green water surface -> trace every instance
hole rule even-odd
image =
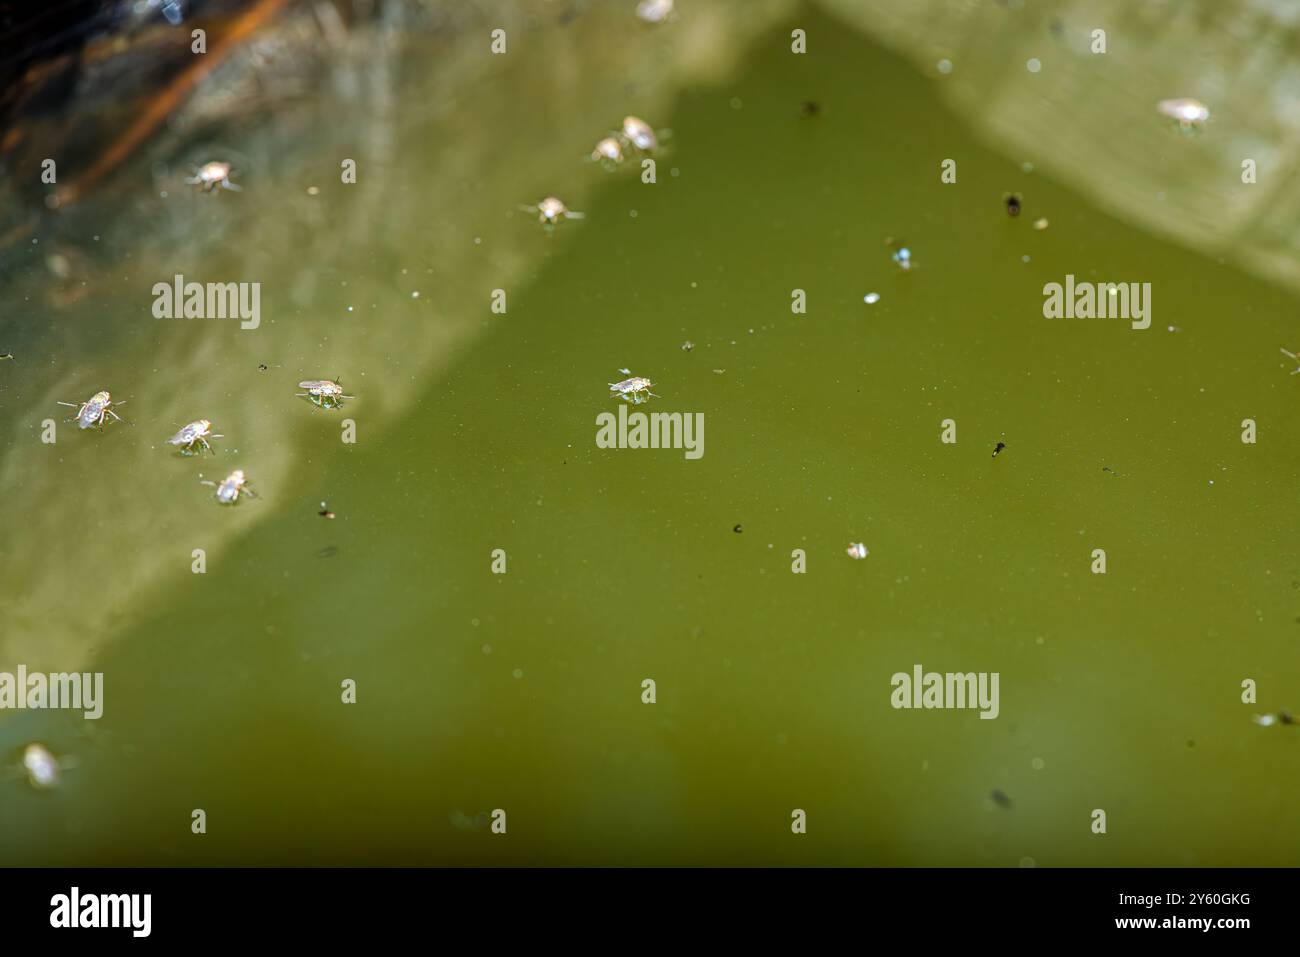
[[[572,44],[552,22],[519,36],[510,65],[483,64],[460,86],[444,71],[449,41],[422,35],[392,61],[384,140],[328,86],[306,96],[291,119],[223,128],[210,137],[256,158],[242,173],[243,192],[199,197],[135,160],[52,236],[9,253],[0,303],[15,360],[0,363],[0,502],[5,502],[0,666],[104,672],[104,718],[35,711],[0,713],[0,746],[11,766],[34,739],[71,760],[58,790],[38,793],[16,772],[0,784],[0,862],[15,864],[379,864],[1290,865],[1299,851],[1296,730],[1256,725],[1250,715],[1300,707],[1295,549],[1296,389],[1280,351],[1296,301],[1291,290],[1136,226],[1040,168],[1050,136],[1031,154],[976,131],[975,118],[942,97],[942,78],[813,8],[793,8],[735,43],[735,68],[660,88],[621,73],[609,46]],[[704,413],[705,454],[595,447],[596,419],[623,367],[656,382],[647,411]],[[262,281],[262,326],[152,318],[150,286],[178,272],[193,280]],[[1043,318],[1042,286],[1065,278],[1152,283],[1153,324]],[[999,673],[1000,713],[894,710],[889,679],[919,663],[928,670]],[[670,130],[653,185],[582,159],[628,111]],[[127,422],[41,444],[40,421],[99,388],[111,388]],[[201,414],[226,436],[207,459],[178,457],[161,440]],[[82,251],[83,282],[56,303],[44,257],[55,242]],[[243,467],[262,497],[222,509],[199,482]],[[549,234],[517,207],[555,192],[586,216]],[[299,379],[339,376],[355,400],[325,412],[294,396]],[[565,56],[582,64],[584,96],[538,76]],[[890,260],[890,238],[908,245],[916,267],[904,273]],[[494,836],[477,814],[505,809],[509,832]],[[336,183],[341,158],[359,159],[357,186]],[[815,38],[807,57],[789,53],[793,26]],[[1197,143],[1171,128],[1164,147],[1173,158]],[[958,159],[958,183],[940,183],[942,159]],[[791,834],[792,810],[807,811],[807,835]],[[192,809],[206,810],[207,834],[191,834]],[[1258,704],[1240,702],[1245,678],[1258,682]],[[207,550],[207,573],[190,573],[194,548]],[[508,294],[506,315],[489,311],[494,288]],[[1258,443],[1240,441],[1244,418],[1258,422]],[[1010,191],[1024,196],[1017,219],[1001,206]],[[1107,552],[1107,574],[1090,573],[1095,548]],[[505,549],[507,574],[492,574],[492,550]],[[790,312],[793,289],[807,292],[806,314]],[[356,681],[357,703],[340,702],[342,680]],[[939,442],[947,418],[957,422],[956,445]]]

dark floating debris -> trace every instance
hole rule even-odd
[[[7,353],[0,356],[0,360],[14,360],[14,355],[11,353]]]
[[[1021,213],[1021,198],[1020,194],[1010,193],[1004,195],[1004,205],[1009,216],[1016,217]]]
[[[1102,471],[1107,473],[1114,474],[1114,470],[1107,466],[1103,466]]]
[[[808,100],[801,103],[800,108],[801,115],[805,117],[812,117],[818,115],[822,109],[819,102]]]
[[[320,510],[318,513],[321,517],[329,519],[334,519],[336,516],[333,511],[328,510],[326,502],[322,501]]]
[[[990,795],[991,800],[1000,807],[1006,809],[1010,809],[1013,803],[1009,797],[1001,789],[994,789]]]
[[[995,457],[1002,451],[1007,447],[1005,443],[998,441],[991,457]]]
[[[263,363],[258,366],[259,371],[263,371],[263,372],[268,370],[268,366]]]
[[[741,524],[737,523],[733,528],[733,532],[738,533],[742,533],[743,529]]]
[[[323,548],[316,552],[316,557],[321,558],[330,558],[335,557],[339,554],[340,550],[337,546],[331,545]]]

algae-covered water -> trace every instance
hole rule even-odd
[[[1300,707],[1295,364],[1294,219],[1286,219],[1288,99],[1248,112],[1250,75],[1217,69],[1234,55],[1220,23],[1186,24],[1178,49],[1112,4],[1107,53],[1089,52],[1091,21],[1073,5],[844,3],[681,3],[676,20],[649,28],[624,4],[495,4],[438,17],[357,26],[307,82],[269,103],[219,100],[238,78],[221,73],[129,159],[4,248],[1,295],[0,430],[0,670],[102,672],[103,718],[50,710],[0,710],[0,861],[13,864],[390,864],[1295,865],[1300,847],[1295,801],[1300,731],[1256,719]],[[597,447],[597,415],[617,411],[620,368],[653,380],[655,397],[629,410],[703,414],[703,451]],[[179,274],[192,281],[260,282],[260,322],[155,318],[153,287]],[[999,674],[999,714],[891,707],[892,675],[924,670]],[[1077,280],[1150,283],[1150,328],[1120,320],[1044,318],[1044,284]],[[629,113],[666,132],[650,184],[634,156],[612,173],[586,156]],[[43,441],[44,421],[109,388],[124,421]],[[65,762],[58,788],[35,790],[20,770],[21,749],[35,740]],[[236,157],[238,192],[200,193],[183,178],[216,153]],[[180,456],[164,439],[200,416],[214,421],[216,455]],[[1172,95],[1206,99],[1212,120],[1186,133],[1154,107]],[[243,468],[260,497],[222,508],[201,483]],[[299,380],[339,377],[352,399],[330,411],[295,396]],[[521,208],[553,193],[586,216],[546,230]],[[1259,182],[1241,183],[1243,149],[1259,152]],[[274,28],[286,44],[302,26],[292,8]],[[496,26],[510,38],[504,55],[488,48]],[[92,157],[67,156],[69,179]]]

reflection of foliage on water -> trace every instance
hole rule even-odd
[[[1300,287],[1300,196],[1289,187],[1300,164],[1300,70],[1294,62],[1300,31],[1291,3],[1232,0],[1210,4],[1150,3],[1104,0],[1082,6],[1066,1],[969,3],[962,0],[820,0],[828,12],[908,55],[935,80],[955,110],[1005,156],[1031,160],[1045,173],[1057,177],[1117,217],[1293,287]],[[1199,135],[1185,135],[1156,112],[1158,100],[1189,96],[1209,104],[1212,119]],[[1242,160],[1254,158],[1260,174],[1254,186],[1241,183]],[[1092,53],[1092,30],[1102,28],[1107,33],[1107,54]],[[1042,71],[1032,76],[1025,67],[1031,57],[1042,61]],[[941,77],[936,63],[949,59],[953,72]]]
[[[151,31],[116,52],[95,45],[87,60],[91,80],[118,74],[117,85],[91,81],[57,116],[33,116],[5,160],[13,167],[36,170],[52,144],[77,144],[58,181],[83,184],[55,208],[44,208],[45,187],[11,183],[8,208],[21,210],[0,229],[6,348],[27,359],[0,379],[0,432],[10,437],[0,458],[0,482],[7,508],[24,520],[8,525],[0,570],[10,595],[0,657],[34,666],[79,667],[95,647],[150,608],[149,596],[187,572],[191,548],[203,546],[210,561],[230,539],[292,502],[308,441],[320,470],[320,423],[294,415],[293,385],[302,378],[340,375],[362,397],[357,407],[372,438],[410,406],[486,325],[490,289],[524,285],[557,243],[513,215],[517,203],[555,192],[579,205],[603,180],[581,157],[626,113],[665,117],[679,89],[727,76],[751,41],[792,6],[784,0],[697,2],[676,30],[649,31],[618,4],[391,2],[374,19],[351,16],[349,5],[298,4],[223,58],[149,140],[94,182],[85,178],[141,105],[139,79],[165,84]],[[215,522],[193,469],[178,471],[161,447],[181,423],[208,416],[229,438],[220,466],[246,468],[264,498]],[[150,288],[179,274],[198,281],[262,282],[262,326],[246,332],[220,321],[152,319]],[[62,426],[56,447],[40,445],[39,422],[59,415],[56,402],[105,388],[127,402],[127,425],[112,435],[77,435]],[[183,184],[192,167],[218,155],[233,161],[244,192],[206,194]],[[499,25],[512,37],[509,56],[490,57],[485,39]],[[340,162],[349,157],[359,164],[356,186],[340,184]]]

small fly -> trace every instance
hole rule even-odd
[[[61,762],[41,743],[30,743],[23,749],[22,764],[32,788],[43,790],[53,789],[58,786],[61,780]]]
[[[639,404],[649,397],[660,397],[650,391],[654,383],[645,377],[632,376],[629,369],[623,368],[620,372],[631,377],[616,383],[609,383],[610,393],[617,393],[623,400]]]
[[[212,486],[216,488],[215,496],[220,504],[235,504],[241,494],[247,494],[255,499],[258,495],[252,490],[243,470],[235,470],[219,483],[201,479],[201,484]]]
[[[181,447],[181,451],[185,454],[192,454],[198,451],[196,444],[216,454],[206,439],[224,437],[211,431],[212,424],[210,420],[200,419],[187,424],[166,441],[170,444]]]
[[[607,168],[611,169],[621,163],[624,158],[623,146],[617,138],[610,136],[602,139],[596,144],[591,156],[591,160],[600,162]]]
[[[298,387],[308,391],[296,395],[300,397],[307,397],[313,402],[323,408],[337,408],[343,399],[354,399],[356,396],[344,395],[340,380],[309,380],[298,383]]]
[[[1004,195],[1003,201],[1008,215],[1012,217],[1017,217],[1021,211],[1021,198],[1020,194],[1010,193]]]
[[[198,185],[206,191],[210,192],[219,186],[224,189],[234,191],[240,191],[241,187],[231,182],[229,178],[232,174],[232,167],[229,163],[213,161],[205,164],[196,170],[194,175],[186,180],[187,184]]]
[[[669,131],[661,131],[657,132],[645,121],[635,116],[629,115],[623,119],[621,137],[625,144],[635,147],[639,151],[647,153],[655,151],[660,145],[659,140],[661,136],[667,135]]]
[[[1300,723],[1300,721],[1288,711],[1283,710],[1275,714],[1253,715],[1252,720],[1259,725],[1267,727],[1279,722],[1284,725],[1292,726]]]
[[[1210,118],[1210,110],[1205,104],[1198,100],[1191,98],[1178,98],[1160,101],[1156,106],[1159,112],[1178,121],[1182,130],[1187,131],[1200,126]]]
[[[103,428],[106,416],[111,416],[116,420],[121,421],[120,417],[110,409],[114,404],[108,391],[99,391],[88,400],[82,404],[61,401],[57,403],[78,409],[75,418],[82,430],[98,425]],[[120,405],[125,403],[115,403]]]
[[[637,17],[647,23],[661,23],[673,18],[674,0],[642,0],[637,4],[636,11]]]
[[[563,219],[572,219],[579,220],[585,217],[584,213],[571,210],[559,199],[553,196],[549,196],[535,205],[522,205],[518,208],[524,211],[538,214],[538,221],[550,230]]]
[[[886,245],[890,247],[892,251],[891,256],[892,260],[898,265],[901,270],[908,271],[913,267],[912,255],[910,249],[901,241],[897,241],[892,238],[886,240]]]

